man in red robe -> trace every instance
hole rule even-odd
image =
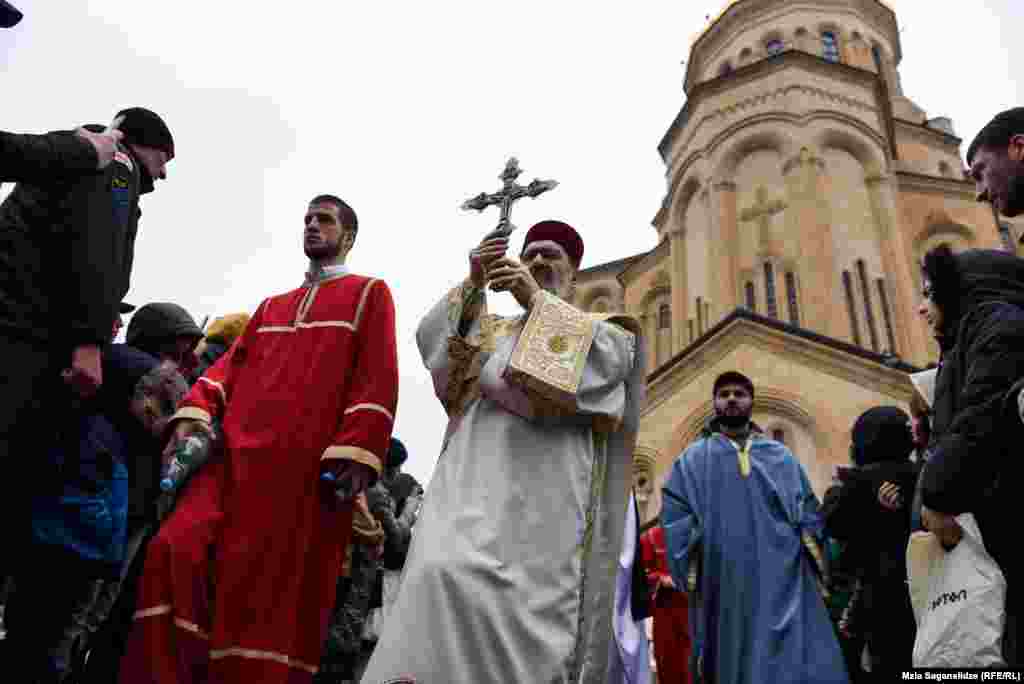
[[[195,684],[208,681],[220,684],[308,684],[316,673],[343,556],[352,528],[352,496],[365,489],[378,475],[390,442],[398,385],[394,305],[385,282],[350,273],[344,263],[358,230],[355,213],[338,197],[323,195],[313,199],[305,216],[305,252],[311,264],[302,288],[264,300],[239,339],[197,382],[179,408],[165,460],[179,440],[217,420],[222,423],[224,453],[200,469],[180,493],[177,505],[147,548],[132,632],[122,664],[122,682],[134,684]],[[326,472],[336,480],[331,487],[321,481]],[[343,502],[334,492],[347,492],[351,498]]]
[[[663,529],[657,525],[642,533],[641,540],[642,555],[649,586],[653,587],[652,604],[654,651],[657,668],[657,680],[659,684],[690,684],[689,662],[691,654],[691,641],[688,616],[689,605],[686,593],[676,589],[668,567]]]

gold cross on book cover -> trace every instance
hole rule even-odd
[[[507,379],[565,411],[576,411],[576,398],[588,353],[593,343],[593,323],[591,317],[555,296],[542,291],[535,301],[506,371]]]

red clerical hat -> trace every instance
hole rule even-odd
[[[535,224],[528,231],[524,242],[523,249],[532,242],[545,241],[550,241],[554,242],[563,248],[577,269],[580,265],[584,251],[584,243],[578,232],[569,224],[556,220],[546,220]]]

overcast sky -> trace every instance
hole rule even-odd
[[[415,346],[414,331],[424,312],[466,273],[466,253],[497,220],[493,209],[482,215],[458,210],[464,198],[500,187],[497,177],[510,154],[519,157],[525,183],[536,177],[557,179],[561,186],[538,199],[520,201],[512,220],[523,229],[543,217],[563,218],[580,228],[586,241],[585,267],[653,248],[656,234],[650,225],[667,185],[656,145],[685,100],[681,86],[690,41],[725,4],[720,0],[614,3],[541,1],[403,2],[241,2],[122,0],[12,0],[27,15],[18,27],[0,31],[0,130],[39,132],[90,122],[105,123],[120,108],[145,105],[163,115],[175,136],[177,157],[169,166],[169,178],[144,200],[129,302],[174,301],[186,307],[196,319],[255,308],[264,297],[297,287],[306,266],[301,244],[305,206],[316,193],[338,193],[358,211],[361,229],[350,263],[355,271],[387,279],[397,303],[401,384],[396,430],[412,454],[406,469],[426,484],[433,469],[446,421]],[[1024,2],[993,0],[936,4],[928,0],[895,0],[902,33],[904,90],[931,116],[952,116],[957,134],[969,141],[994,112],[1024,103],[1016,73],[1024,62],[1019,30],[1024,24]],[[508,295],[502,295],[499,311],[515,310]],[[524,230],[512,239],[518,252]]]

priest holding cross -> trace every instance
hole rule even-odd
[[[439,301],[420,323],[416,340],[438,396],[449,417],[441,452],[407,559],[400,593],[362,680],[365,684],[456,682],[574,682],[645,681],[647,644],[615,616],[630,599],[620,580],[636,526],[627,524],[633,453],[644,389],[643,346],[637,323],[624,315],[590,315],[568,303],[585,248],[578,231],[562,221],[547,220],[530,227],[518,260],[508,257],[512,202],[554,187],[553,181],[533,181],[534,193],[512,182],[519,171],[513,159],[502,175],[504,190],[469,201],[464,208],[502,207],[500,224],[469,254],[469,276]],[[485,290],[510,292],[524,311],[516,317],[488,315]]]

